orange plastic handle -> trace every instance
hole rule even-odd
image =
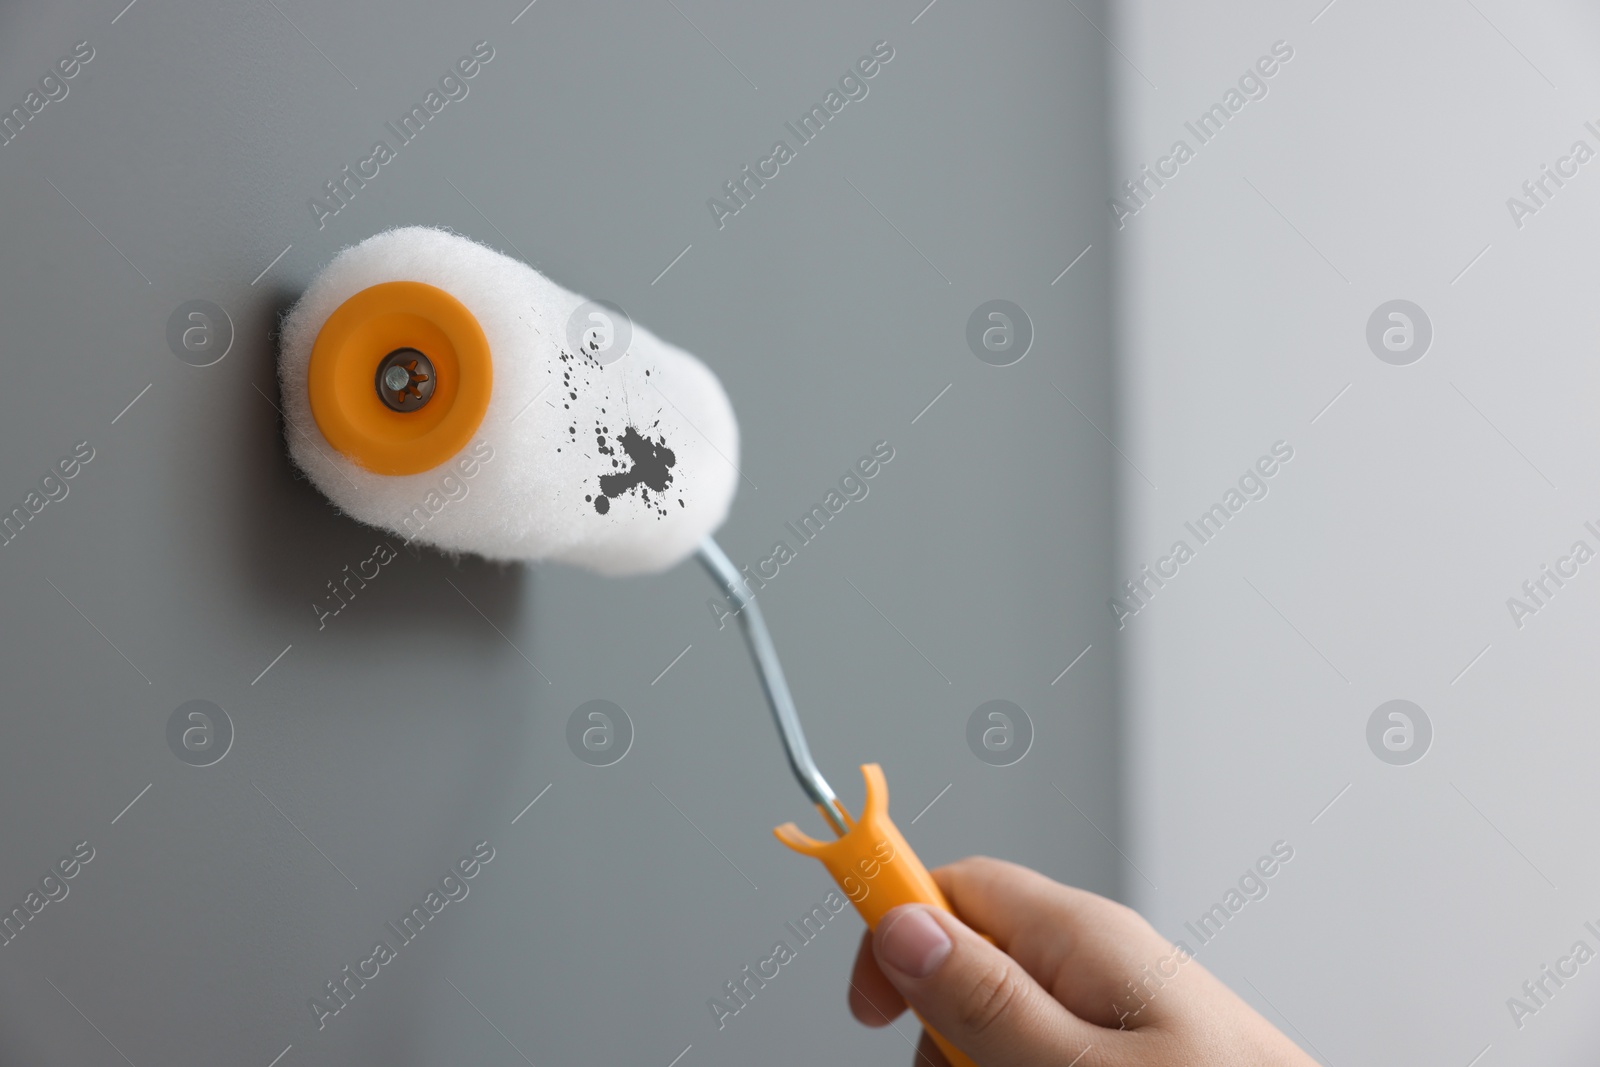
[[[879,764],[862,765],[866,794],[861,816],[855,820],[839,805],[838,812],[850,829],[846,835],[834,841],[819,841],[804,833],[792,822],[775,828],[775,836],[790,849],[820,860],[871,930],[875,928],[886,913],[900,904],[921,903],[951,912],[947,900],[888,815],[888,793],[885,777]],[[953,1067],[976,1067],[972,1060],[923,1023],[926,1030]]]

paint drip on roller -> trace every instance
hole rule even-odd
[[[650,503],[649,491],[653,489],[659,495],[665,493],[672,481],[671,469],[676,463],[675,453],[667,447],[664,438],[653,441],[639,433],[637,428],[630,426],[616,440],[632,465],[617,473],[602,475],[599,479],[600,494],[594,498],[595,510],[606,515],[610,509],[610,500],[635,489],[646,504]],[[600,451],[614,456],[616,450],[602,447]],[[658,503],[655,508],[660,515],[668,514]],[[620,461],[613,459],[613,464],[620,466]],[[680,497],[679,506],[684,506]]]
[[[598,514],[610,514],[612,500],[630,492],[660,517],[666,516],[665,495],[672,484],[677,457],[660,433],[652,440],[650,434],[659,430],[661,420],[657,419],[643,432],[631,423],[614,435],[607,422],[605,409],[601,407],[594,424],[595,449],[613,470],[598,475],[595,492],[585,494],[585,501],[591,503]],[[604,375],[608,368],[599,364],[589,352],[575,355],[563,352],[560,360],[568,366],[562,373],[562,388],[570,401],[580,400],[579,389],[586,388],[595,375]],[[577,443],[580,431],[575,423],[567,427],[571,445]],[[686,507],[680,496],[676,505]],[[648,383],[650,370],[644,372]]]
[[[334,504],[354,518],[449,552],[467,552],[498,560],[556,560],[615,575],[662,570],[687,557],[725,518],[737,484],[738,431],[731,405],[716,376],[691,355],[634,324],[625,356],[603,364],[590,352],[570,350],[567,320],[587,302],[520,262],[445,230],[413,227],[383,232],[341,252],[314,280],[284,320],[279,368],[290,453],[295,463]],[[369,287],[396,281],[421,282],[443,290],[462,303],[483,330],[492,363],[492,389],[481,421],[467,446],[429,471],[399,475],[376,473],[331,445],[313,414],[309,393],[311,355],[322,327],[339,306]]]

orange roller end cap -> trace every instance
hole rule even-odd
[[[308,391],[313,416],[321,433],[341,454],[365,469],[384,475],[417,474],[437,467],[465,448],[482,422],[492,390],[492,367],[489,345],[475,317],[460,301],[441,288],[418,282],[398,281],[371,286],[350,297],[332,313],[318,334],[310,357]],[[434,379],[428,400],[413,410],[396,410],[384,402],[376,383],[379,366],[392,353],[406,348],[422,354],[432,366]]]

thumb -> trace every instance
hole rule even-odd
[[[888,911],[873,934],[873,950],[880,969],[925,1023],[980,1064],[1022,1067],[1052,1067],[1072,1061],[1105,1033],[1072,1015],[1018,963],[947,912],[919,904],[907,904]]]

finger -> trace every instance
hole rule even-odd
[[[925,905],[913,904],[894,908],[880,922],[874,934],[873,949],[881,971],[929,1026],[980,1064],[1004,1064],[1010,1067],[1058,1067],[1094,1044],[1105,1046],[1130,1039],[1130,1035],[1104,1030],[1073,1016],[1012,958],[982,938],[953,915]]]
[[[872,951],[870,932],[864,931],[861,940],[850,980],[848,1002],[852,1015],[863,1024],[872,1027],[886,1026],[906,1010],[906,1002],[879,967]]]
[[[1073,1014],[1101,1026],[1134,1028],[1160,1022],[1181,999],[1173,989],[1164,997],[1157,994],[1175,981],[1187,980],[1194,968],[1182,966],[1186,958],[1134,911],[1096,894],[1060,884],[1028,868],[984,857],[970,857],[933,872],[957,916],[992,939]]]
[[[950,1067],[949,1062],[927,1031],[923,1030],[920,1035],[913,1060],[913,1067]]]

